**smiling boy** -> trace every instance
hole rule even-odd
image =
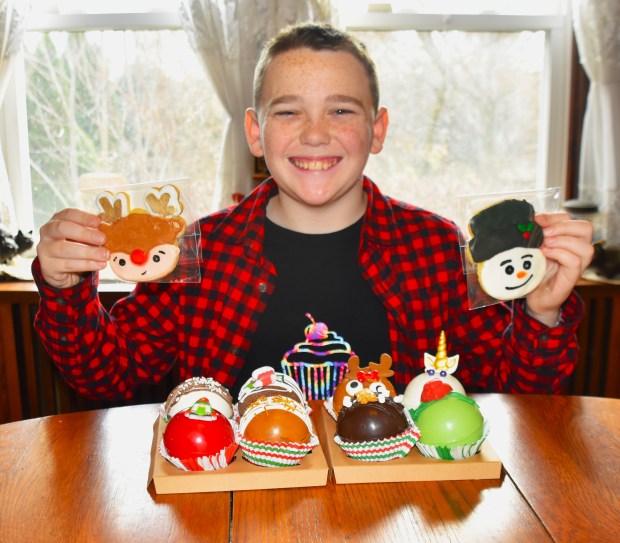
[[[97,217],[77,210],[62,210],[43,226],[33,271],[42,296],[35,325],[60,371],[76,390],[91,397],[130,397],[138,383],[160,380],[176,363],[181,379],[199,375],[211,376],[236,391],[254,369],[269,364],[278,370],[281,358],[299,338],[310,313],[343,336],[363,362],[377,360],[383,351],[394,358],[395,382],[400,390],[423,369],[424,352],[433,352],[441,329],[446,331],[451,351],[460,354],[459,379],[468,391],[558,392],[574,368],[577,350],[575,335],[583,307],[573,288],[592,256],[591,226],[560,213],[536,217],[546,234],[542,251],[552,265],[542,285],[524,299],[472,311],[468,310],[467,287],[462,271],[458,233],[454,224],[429,212],[388,198],[363,173],[369,154],[381,152],[387,134],[388,114],[380,105],[376,70],[363,45],[351,36],[328,25],[306,24],[287,28],[266,45],[255,71],[254,107],[246,112],[245,128],[251,152],[264,157],[272,176],[236,206],[201,219],[202,279],[200,284],[141,284],[108,313],[101,306],[92,280],[82,281],[83,274],[104,268],[108,258]]]

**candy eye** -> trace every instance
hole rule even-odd
[[[388,393],[387,388],[383,383],[379,382],[374,382],[370,384],[369,389],[377,395],[385,395]]]
[[[157,263],[160,262],[161,258],[160,259],[159,255],[154,255],[152,258],[153,262]]]
[[[515,269],[512,265],[508,265],[505,269],[505,273],[508,275],[512,275],[514,273]]]
[[[525,270],[529,270],[532,266],[532,262],[527,260],[523,262],[523,267]]]
[[[443,371],[440,371],[440,375],[441,377],[445,377],[447,376],[447,372],[445,370],[441,370]]]
[[[433,369],[428,369],[427,372],[429,376],[434,376],[435,372],[435,370]]]
[[[118,265],[122,267],[124,267],[126,264],[126,260],[121,258],[121,259],[118,260]]]
[[[363,386],[360,382],[356,380],[353,380],[348,383],[347,384],[345,388],[346,393],[350,395],[354,395],[360,390],[364,387]]]

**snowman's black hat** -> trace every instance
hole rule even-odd
[[[504,200],[484,209],[472,217],[469,223],[469,227],[473,237],[469,242],[469,250],[474,262],[478,263],[488,260],[497,254],[516,247],[524,247],[539,248],[543,242],[543,234],[542,229],[534,220],[535,212],[533,206],[525,200],[508,199]]]

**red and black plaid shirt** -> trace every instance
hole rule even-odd
[[[79,392],[94,398],[129,397],[140,382],[157,382],[177,363],[181,380],[197,375],[211,376],[231,388],[248,352],[257,323],[274,289],[275,267],[263,257],[265,211],[268,200],[278,191],[274,181],[268,180],[237,206],[201,219],[202,281],[194,284],[154,283],[138,284],[132,294],[119,301],[108,314],[99,302],[95,281],[86,281],[64,291],[51,288],[41,278],[38,260],[32,267],[42,297],[35,325],[45,345],[65,379]],[[396,382],[402,385],[424,370],[423,353],[436,351],[439,332],[445,329],[452,354],[459,354],[458,378],[467,390],[525,393],[557,393],[573,370],[577,355],[576,330],[584,308],[575,292],[563,306],[561,325],[550,329],[526,314],[522,300],[469,311],[466,280],[463,276],[458,234],[454,224],[431,213],[385,197],[370,180],[364,179],[364,188],[369,200],[362,232],[359,259],[364,275],[387,309]]]

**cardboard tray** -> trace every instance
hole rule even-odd
[[[483,444],[479,453],[472,457],[461,460],[444,460],[424,457],[415,446],[404,458],[381,462],[369,462],[349,458],[334,441],[333,437],[336,432],[336,422],[324,408],[317,409],[319,437],[337,484],[394,482],[487,479],[498,479],[501,475],[502,464],[487,440]]]
[[[154,425],[154,435],[151,450],[151,463],[149,473],[149,483],[153,480],[156,493],[163,494],[232,491],[299,487],[323,486],[327,484],[329,468],[320,443],[311,452],[305,456],[297,466],[272,468],[257,466],[243,459],[241,449],[237,450],[234,461],[225,468],[213,471],[195,472],[186,472],[176,467],[162,457],[157,450],[165,427],[165,423],[159,416]],[[317,425],[316,409],[312,416],[316,429]]]

